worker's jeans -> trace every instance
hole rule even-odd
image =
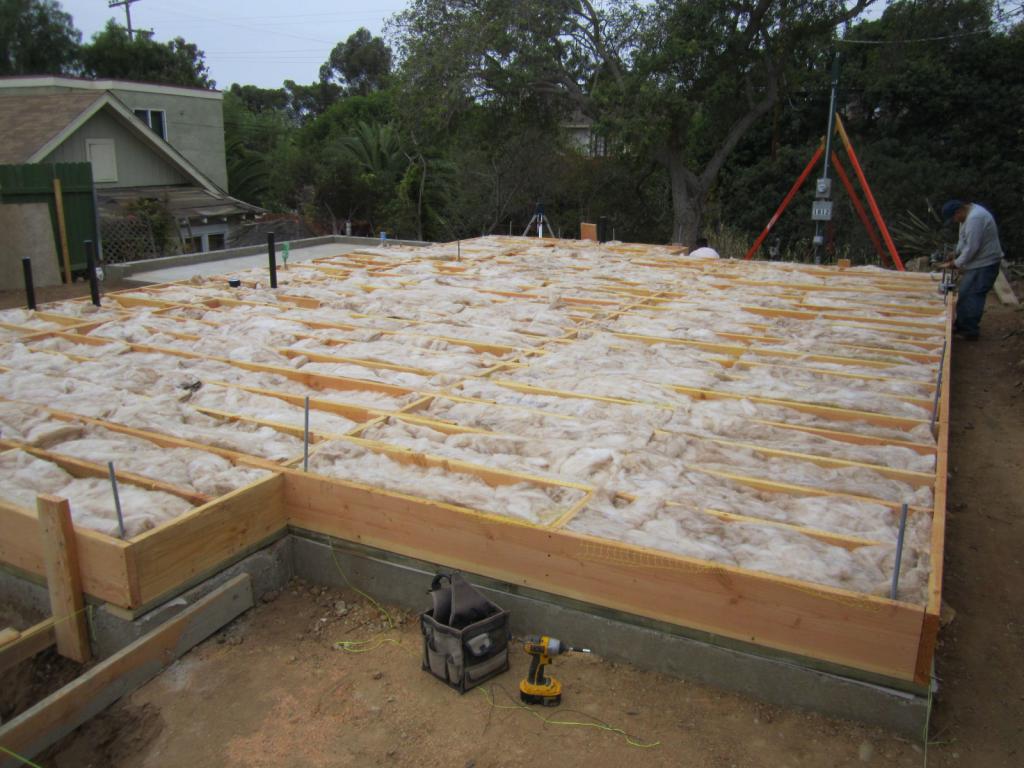
[[[999,262],[987,266],[963,271],[959,282],[955,330],[968,336],[977,336],[979,332],[979,326],[983,313],[987,294],[992,288],[999,273]]]

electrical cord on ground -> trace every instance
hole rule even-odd
[[[510,710],[523,709],[547,725],[593,728],[621,735],[629,746],[644,749],[659,747],[661,742],[644,743],[633,737],[625,731],[609,724],[592,715],[578,710],[562,709],[561,712],[576,712],[585,717],[590,718],[591,722],[560,720],[542,715],[534,709],[518,701],[499,684],[498,688],[514,703],[510,705],[501,705],[496,703],[490,689],[480,687],[476,689],[485,696],[492,709],[503,709]],[[384,637],[385,632],[394,630],[396,626],[390,613],[372,596],[352,585],[338,560],[332,539],[328,536],[328,544],[334,563],[347,587],[368,600],[385,618],[389,628],[366,640],[348,641],[338,641],[334,645],[341,650],[352,653],[366,653],[377,649],[388,642],[401,647],[401,640]]]
[[[25,765],[29,766],[32,768],[42,768],[42,767],[28,759],[0,745],[0,751],[20,761]]]
[[[509,705],[500,705],[494,699],[493,693],[490,688],[480,687],[476,688],[485,698],[493,709],[514,710],[520,709],[527,712],[547,725],[592,728],[621,735],[629,746],[642,749],[650,749],[660,746],[660,741],[645,743],[635,738],[622,729],[613,726],[590,714],[577,710],[563,709],[562,712],[575,712],[591,719],[591,722],[581,721],[559,720],[552,716],[547,718],[535,709],[517,700],[503,687],[499,685],[497,686],[513,703]]]
[[[328,536],[328,544],[334,563],[347,587],[363,597],[373,605],[384,617],[387,623],[386,629],[365,640],[338,641],[334,643],[335,648],[351,653],[365,653],[375,650],[385,644],[393,644],[401,647],[401,641],[394,638],[384,637],[385,633],[393,630],[397,627],[390,613],[375,599],[370,595],[354,586],[350,581],[342,568],[333,545],[333,540]]]

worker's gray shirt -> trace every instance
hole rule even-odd
[[[969,270],[984,267],[999,262],[1003,256],[996,225],[992,214],[978,204],[972,204],[967,216],[960,226],[955,262],[956,267],[962,270]]]

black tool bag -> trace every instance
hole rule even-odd
[[[487,599],[458,572],[434,576],[430,592],[434,606],[420,615],[424,640],[423,668],[462,693],[508,669],[509,613]]]

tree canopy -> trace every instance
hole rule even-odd
[[[344,42],[337,44],[321,69],[320,80],[337,79],[346,86],[346,90],[348,94],[366,95],[372,91],[383,88],[390,73],[392,57],[391,50],[380,37],[375,37],[366,29],[361,27]]]
[[[61,5],[53,0],[0,0],[0,76],[39,74],[64,74],[73,73],[77,67],[78,48],[82,35],[73,25],[72,17],[61,9]]]
[[[155,41],[145,34],[138,33],[130,38],[126,30],[110,19],[103,31],[94,35],[91,42],[81,47],[80,57],[84,73],[89,76],[203,88],[215,88],[215,82],[210,79],[203,52],[179,36],[165,43]]]
[[[823,139],[829,103],[830,65],[837,54],[842,62],[838,106],[876,197],[902,248],[912,246],[903,223],[938,230],[933,209],[948,197],[977,200],[996,214],[1006,252],[1016,254],[1024,237],[1024,140],[1024,6],[988,0],[500,0],[412,0],[378,38],[362,27],[335,45],[310,83],[285,80],[278,89],[234,83],[223,98],[230,192],[270,209],[298,212],[324,230],[339,231],[347,219],[357,232],[440,239],[522,230],[540,200],[556,233],[572,234],[579,221],[607,216],[616,237],[635,240],[692,242],[701,231],[724,251],[745,251]],[[0,0],[1,74],[64,73],[213,87],[201,50],[179,38],[162,44],[142,37],[132,40],[113,23],[83,46],[69,16],[52,0]],[[878,260],[845,194],[837,183],[833,221],[827,226],[828,254]],[[773,231],[772,251],[800,259],[810,252],[810,188],[803,190]]]

